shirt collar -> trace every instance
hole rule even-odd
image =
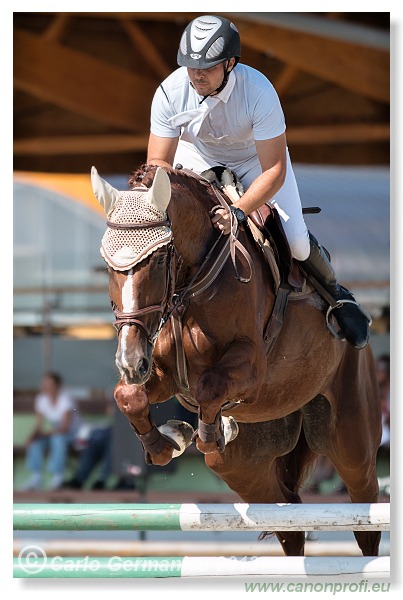
[[[223,89],[217,94],[213,96],[210,96],[210,98],[218,99],[226,103],[227,103],[235,85],[236,81],[236,76],[233,68],[229,75],[227,83]],[[191,86],[194,91],[196,90]],[[190,86],[190,79],[189,84]]]
[[[227,103],[235,85],[236,81],[236,76],[234,70],[235,69],[232,69],[229,75],[227,83],[225,86],[215,97],[218,98],[224,102]]]

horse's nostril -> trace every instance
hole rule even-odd
[[[148,359],[144,357],[139,361],[137,370],[139,375],[142,376],[146,375],[148,371],[149,365],[149,361],[147,360]]]

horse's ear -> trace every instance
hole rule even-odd
[[[117,190],[99,176],[97,169],[93,166],[91,170],[91,180],[94,193],[99,202],[104,209],[108,217],[110,216],[119,197],[119,191]]]
[[[154,178],[152,186],[149,190],[147,197],[148,201],[161,213],[165,213],[171,198],[171,185],[169,177],[164,169],[160,167],[158,167]]]

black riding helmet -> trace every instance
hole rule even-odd
[[[198,17],[188,24],[183,34],[181,39],[177,57],[178,66],[189,67],[199,69],[207,69],[228,60],[234,56],[236,63],[239,61],[241,52],[240,43],[240,37],[237,29],[234,24],[224,17],[207,15]]]

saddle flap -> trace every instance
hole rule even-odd
[[[265,204],[249,214],[249,217],[257,227],[261,230],[263,230],[266,221],[270,215],[271,207]]]

